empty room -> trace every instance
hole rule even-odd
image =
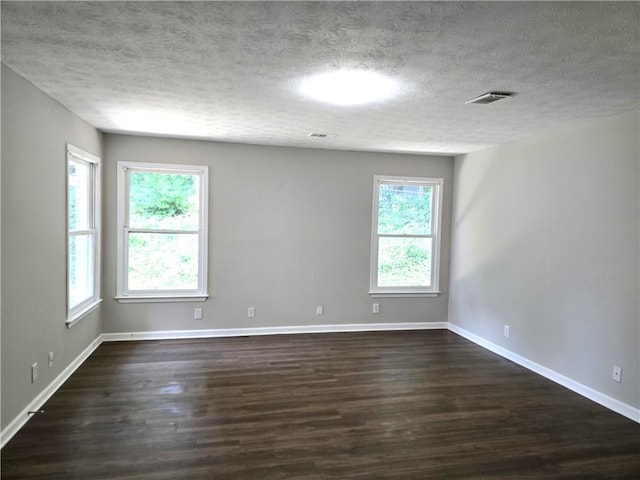
[[[3,479],[361,479],[640,479],[640,2],[242,2],[1,2],[1,475]]]

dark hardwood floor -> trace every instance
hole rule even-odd
[[[350,333],[111,343],[101,345],[44,406],[45,413],[37,415],[2,449],[2,479],[299,479],[640,479],[640,425],[495,355],[446,330],[410,332]]]

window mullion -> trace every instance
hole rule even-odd
[[[95,234],[95,229],[88,229],[84,230],[77,230],[69,231],[69,235],[71,236],[90,235]]]
[[[378,234],[377,233],[378,237],[391,238],[432,238],[436,237],[434,235],[422,234]]]
[[[201,232],[198,230],[183,230],[161,229],[137,228],[127,227],[128,232],[133,233],[142,233],[165,234],[198,234]]]

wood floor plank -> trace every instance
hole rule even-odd
[[[640,425],[489,352],[448,331],[417,331],[294,335],[210,339],[106,343],[100,346],[44,406],[45,413],[37,415],[2,449],[2,479],[109,479],[113,480],[188,479],[289,479],[312,480],[339,479],[640,479]]]

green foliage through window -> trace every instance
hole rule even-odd
[[[130,228],[136,230],[128,235],[128,289],[133,290],[194,290],[198,288],[198,252],[199,208],[199,175],[184,173],[169,173],[134,171],[129,173],[129,218]],[[150,230],[162,230],[167,233],[154,233]]]
[[[433,287],[434,244],[433,212],[435,205],[438,183],[429,179],[400,179],[396,181],[392,177],[377,181],[377,228],[374,232],[377,238],[375,263],[377,267],[372,288],[409,288],[428,289]]]
[[[428,186],[395,185],[381,184],[379,188],[378,229],[378,234],[400,234],[429,235],[431,231],[431,213],[432,187]]]
[[[378,258],[378,287],[429,287],[431,283],[431,260],[432,242],[430,238],[381,237],[379,241]]]
[[[165,217],[182,215],[188,213],[194,207],[190,201],[196,194],[195,185],[195,177],[191,175],[137,172],[131,172],[130,177],[130,198],[132,213],[143,216],[156,216]]]

